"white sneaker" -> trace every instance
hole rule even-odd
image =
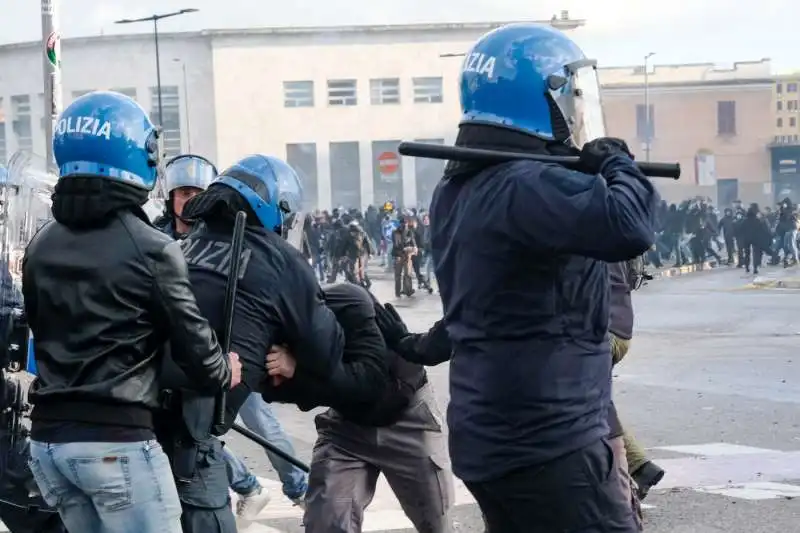
[[[260,487],[247,495],[240,495],[236,505],[236,515],[243,520],[254,521],[270,500],[270,496],[267,490],[262,487]]]

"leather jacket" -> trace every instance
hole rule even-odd
[[[38,377],[31,388],[30,397],[35,412],[46,413],[48,419],[86,420],[86,415],[74,413],[76,405],[120,406],[149,411],[158,406],[159,381],[164,345],[169,341],[172,357],[198,391],[210,394],[229,387],[231,370],[211,328],[199,311],[188,280],[186,264],[179,244],[153,227],[142,210],[126,209],[112,213],[104,224],[77,230],[56,221],[47,224],[29,243],[23,262],[23,291],[29,324],[34,334]],[[68,404],[73,410],[60,409],[60,404]]]

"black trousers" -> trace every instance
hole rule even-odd
[[[620,489],[619,473],[611,446],[605,438],[582,449],[543,465],[517,470],[501,478],[484,482],[465,482],[484,514],[488,533],[639,533],[630,503]]]

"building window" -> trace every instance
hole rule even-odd
[[[168,158],[174,157],[178,155],[182,152],[181,143],[181,131],[180,102],[179,90],[177,86],[161,86],[161,92],[163,123],[160,124],[163,131],[163,140],[164,156]],[[158,125],[159,121],[159,112],[158,87],[150,87],[150,112],[151,120]]]
[[[353,106],[357,105],[357,80],[353,79],[345,80],[328,80],[327,84],[328,90],[328,104],[331,106]]]
[[[736,135],[736,101],[718,101],[717,117],[718,127],[718,135]]]
[[[798,84],[796,83],[787,83],[787,92],[790,93],[796,93],[798,90]]]
[[[32,152],[33,148],[30,97],[29,95],[17,95],[11,97],[12,127],[16,143],[17,149]]]
[[[782,83],[777,83],[776,86],[776,92],[777,94],[781,94],[783,89],[783,87]]]
[[[403,200],[403,177],[402,159],[397,150],[400,140],[372,141],[373,202],[380,204],[390,201],[401,204]]]
[[[370,80],[371,105],[400,104],[400,80],[397,78],[387,78],[385,79],[374,79]]]
[[[443,103],[442,77],[421,77],[419,78],[413,78],[413,85],[414,103]]]
[[[776,102],[776,107],[777,111],[782,111],[783,107],[783,102],[779,100],[779,101]]]
[[[314,81],[283,81],[284,95],[284,107],[290,108],[301,107],[314,107]]]
[[[433,193],[443,175],[446,162],[441,160],[425,159],[420,158],[415,160],[416,201],[416,205],[420,207],[428,207],[431,201]],[[416,139],[417,142],[440,145],[444,144],[444,139]]]
[[[46,127],[48,123],[52,121],[52,119],[49,113],[48,113],[40,118],[40,123],[39,130],[45,138]],[[45,110],[45,104],[44,93],[38,93],[36,105],[38,109]],[[55,131],[55,125],[54,128]]]
[[[636,104],[636,118],[637,138],[644,140],[652,140],[654,137],[655,122],[654,124],[654,105],[652,104],[648,105],[649,111],[648,115],[645,112],[645,105],[641,104]]]
[[[778,128],[782,128],[783,126],[783,119],[781,118],[777,118],[776,125]]]
[[[3,104],[3,98],[0,97],[0,164],[5,164],[7,161],[7,150],[6,131],[6,127],[5,112]]]
[[[361,178],[359,142],[331,142],[329,146],[329,162],[331,185],[331,202],[334,207],[344,206],[348,208],[353,207],[358,208],[362,207],[361,198]]]
[[[303,210],[308,211],[318,208],[318,178],[317,151],[315,143],[286,144],[287,163],[298,173],[303,189]]]
[[[130,98],[134,100],[136,100],[137,96],[137,92],[135,88],[113,88],[115,89],[111,89],[111,91],[119,93],[129,97]]]
[[[790,100],[786,102],[786,106],[787,110],[792,111],[794,111],[798,110],[798,101],[796,100]]]
[[[796,127],[797,123],[796,121],[797,121],[796,117],[790,117],[789,120],[789,126],[793,128]]]

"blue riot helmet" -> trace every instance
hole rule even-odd
[[[161,161],[160,130],[151,121],[146,111],[131,98],[115,92],[97,91],[79,97],[66,108],[59,118],[53,135],[53,150],[61,179],[77,176],[95,176],[130,185],[148,191],[152,191],[161,175]]]
[[[294,169],[282,160],[272,156],[251,155],[242,159],[221,173],[212,183],[225,185],[238,191],[246,201],[260,222],[264,227],[282,235],[294,246],[299,249],[302,243],[303,216],[301,212],[303,197],[302,187],[298,176]]]
[[[549,26],[530,23],[519,23],[506,25],[486,34],[478,40],[466,55],[460,78],[460,97],[463,114],[461,124],[484,124],[519,131],[547,141],[562,142],[579,149],[588,141],[605,136],[605,124],[600,95],[600,88],[595,61],[587,59],[579,47],[563,33]]]

